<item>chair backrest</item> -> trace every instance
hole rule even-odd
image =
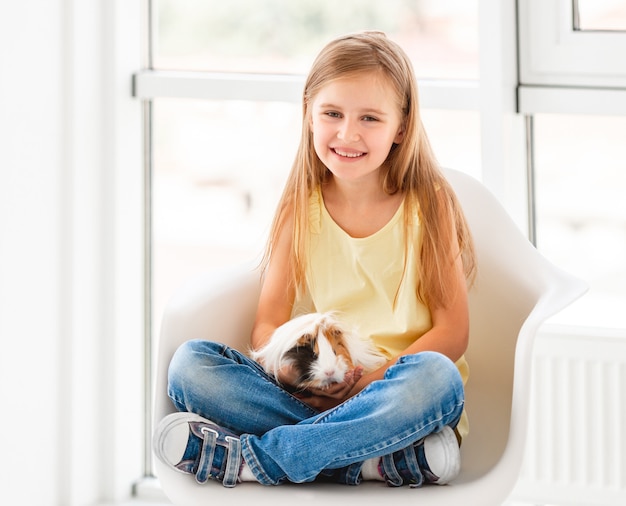
[[[470,341],[466,356],[470,367],[470,376],[466,389],[466,401],[470,422],[470,435],[464,443],[464,453],[472,456],[463,460],[468,467],[465,479],[474,479],[492,471],[507,449],[510,453],[507,470],[517,476],[517,470],[509,468],[515,462],[519,470],[525,439],[529,394],[532,347],[537,328],[550,316],[570,303],[586,290],[585,284],[561,271],[546,260],[524,236],[493,195],[479,182],[467,175],[456,171],[449,170],[445,172],[459,199],[471,229],[477,255],[478,271],[476,282],[470,292]]]
[[[154,398],[154,420],[158,421],[174,409],[166,394],[167,390],[167,370],[173,354],[180,345],[191,339],[203,339],[222,342],[242,351],[247,349],[260,292],[260,272],[252,265],[238,265],[218,271],[210,272],[196,278],[179,289],[167,304],[162,322],[157,352],[156,375]]]
[[[470,294],[470,342],[467,354],[471,374],[466,389],[466,403],[470,421],[470,434],[462,446],[463,461],[461,474],[453,486],[432,494],[420,490],[420,504],[453,504],[455,500],[469,500],[473,491],[484,505],[501,503],[513,487],[521,464],[524,448],[528,407],[532,345],[537,329],[546,318],[567,305],[585,291],[584,284],[557,269],[543,258],[520,232],[501,206],[484,186],[469,176],[456,171],[445,171],[458,196],[467,218],[474,238],[478,264],[478,276]],[[163,319],[157,364],[155,420],[174,410],[166,395],[166,371],[173,352],[184,341],[197,338],[221,341],[242,350],[247,347],[260,289],[259,272],[250,266],[208,274],[183,288],[170,302]],[[184,483],[157,464],[170,488],[185,487]],[[186,504],[190,502],[183,492],[176,491]],[[364,496],[359,494],[359,500],[362,505]]]

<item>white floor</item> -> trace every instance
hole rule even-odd
[[[104,503],[98,506],[168,506],[172,504],[163,499],[159,500],[132,499],[131,500],[119,503]],[[501,506],[539,506],[537,505],[531,505],[527,503],[511,502],[506,502]],[[549,506],[548,504],[543,506]]]

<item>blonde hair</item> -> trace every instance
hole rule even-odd
[[[315,153],[310,122],[310,106],[320,89],[334,80],[364,73],[375,73],[384,77],[395,92],[403,118],[404,136],[401,143],[393,145],[383,167],[383,190],[390,195],[399,192],[404,193],[405,217],[405,254],[410,242],[414,240],[415,216],[421,220],[420,275],[416,289],[419,298],[431,308],[444,307],[454,296],[455,279],[453,262],[461,255],[466,276],[471,283],[475,270],[474,250],[468,226],[454,192],[441,172],[423,127],[419,113],[417,86],[412,66],[404,51],[381,32],[363,32],[339,37],[325,46],[315,60],[305,83],[303,100],[301,141],[274,218],[262,265],[266,268],[284,223],[291,221],[293,242],[290,268],[292,281],[295,287],[301,287],[305,277],[306,255],[306,238],[309,227],[309,201],[312,191],[321,186],[329,176],[329,172]]]

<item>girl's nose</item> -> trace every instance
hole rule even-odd
[[[338,138],[346,142],[353,142],[359,140],[359,134],[358,127],[355,122],[349,119],[345,119],[342,123],[338,132]]]

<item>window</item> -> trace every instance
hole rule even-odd
[[[533,123],[529,145],[533,147],[531,158],[534,162],[536,239],[539,249],[560,266],[578,275],[589,283],[590,291],[584,298],[559,316],[559,321],[590,327],[626,327],[622,308],[626,300],[624,250],[626,212],[619,197],[626,187],[626,153],[623,140],[626,124],[626,32],[618,31],[626,13],[625,3],[621,1],[555,0],[545,2],[530,0],[519,4],[520,40],[520,71],[519,108]]]
[[[181,100],[177,99],[155,99],[154,104],[153,228],[154,282],[154,328],[158,329],[164,303],[176,288],[187,279],[209,269],[238,262],[259,260],[271,219],[299,141],[300,109],[297,103],[282,102]]]
[[[418,77],[476,79],[478,75],[477,1],[447,2],[404,0],[390,0],[383,2],[371,0],[346,0],[339,2],[332,0],[258,0],[252,3],[248,0],[221,1],[217,0],[158,0],[153,2],[156,17],[154,68],[161,70],[190,70],[220,72],[248,72],[306,74],[315,55],[324,44],[336,36],[353,31],[368,29],[382,30],[399,43],[412,55]]]
[[[586,280],[591,289],[584,299],[558,316],[561,322],[589,327],[626,328],[626,316],[623,310],[626,305],[626,205],[623,196],[626,192],[626,146],[623,141],[626,130],[626,116],[615,116],[536,114],[534,124],[534,131],[537,211],[537,247],[556,264]]]
[[[626,3],[622,0],[575,0],[573,4],[574,10],[574,29],[585,31],[626,31]]]

